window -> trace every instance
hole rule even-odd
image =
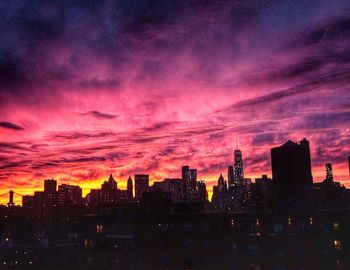
[[[99,233],[103,233],[103,225],[96,225],[96,232]]]
[[[335,240],[334,242],[334,246],[336,250],[341,251],[342,247],[341,245],[341,241],[339,240]]]
[[[336,221],[337,222],[333,222],[333,230],[336,231],[340,231],[340,223]]]

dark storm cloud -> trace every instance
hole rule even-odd
[[[21,131],[19,130],[24,130],[24,128],[18,125],[14,124],[10,122],[0,122],[0,127],[13,130],[16,130]]]

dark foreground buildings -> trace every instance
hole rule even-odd
[[[299,144],[291,141],[287,142],[281,146],[271,149],[271,158],[272,172],[274,205],[284,208],[289,207],[298,207],[302,208],[306,205],[311,205],[312,188],[313,180],[311,170],[311,163],[309,142],[304,138]]]
[[[77,267],[84,269],[216,269],[279,270],[350,269],[350,201],[349,190],[334,180],[332,164],[326,163],[324,181],[315,184],[312,180],[309,142],[304,139],[299,144],[290,141],[281,146],[271,150],[273,178],[264,175],[254,181],[244,177],[242,152],[236,148],[233,162],[228,167],[227,181],[221,173],[213,190],[212,202],[208,201],[206,182],[197,179],[197,170],[186,166],[182,167],[181,178],[168,178],[150,185],[148,174],[136,174],[133,180],[129,175],[126,190],[122,190],[112,175],[97,189],[93,189],[83,199],[81,187],[67,184],[58,185],[55,179],[44,180],[44,191],[35,191],[33,196],[23,196],[23,207],[16,206],[13,202],[13,192],[11,192],[8,206],[0,207],[0,269],[71,269]]]

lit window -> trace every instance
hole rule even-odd
[[[314,223],[312,216],[311,218],[310,216],[309,221],[310,226],[312,226]]]
[[[96,232],[99,233],[103,233],[103,225],[96,225]]]
[[[341,241],[337,240],[334,241],[334,246],[336,250],[341,251],[342,247],[341,246]]]
[[[335,231],[339,231],[340,230],[340,226],[339,222],[333,222],[333,230]]]

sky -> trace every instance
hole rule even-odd
[[[233,152],[237,144],[243,153],[245,177],[254,178],[266,173],[271,177],[270,150],[288,140],[299,141],[305,137],[310,141],[313,177],[316,182],[325,179],[325,162],[332,162],[335,179],[350,187],[350,180],[347,159],[350,153],[350,1],[243,0],[239,1],[168,1],[125,0],[117,1],[46,1],[2,0],[0,4],[0,194],[14,188],[19,194],[31,194],[34,189],[42,190],[44,179],[55,178],[61,183],[80,184],[85,195],[91,188],[97,188],[112,172],[120,187],[124,188],[129,174],[148,173],[153,182],[169,177],[180,177],[182,164],[198,169],[198,177],[205,180],[210,193],[220,173],[227,174],[227,166],[233,163]]]

